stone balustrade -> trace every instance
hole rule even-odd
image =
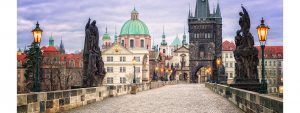
[[[245,90],[231,87],[224,85],[217,84],[211,83],[205,83],[205,87],[209,88],[210,89],[214,92],[226,98],[231,102],[237,106],[244,111],[248,113],[283,113],[283,101],[281,98],[269,96],[264,94],[258,94],[260,93]]]
[[[70,109],[76,108],[89,104],[100,101],[104,100],[102,99],[118,96],[128,94],[130,94],[131,89],[131,85],[105,85],[103,86],[97,87],[85,88],[65,90],[46,92],[39,92],[23,94],[18,94],[17,97],[17,112],[20,113],[40,113],[38,112],[47,113],[52,113],[66,111]],[[137,92],[145,91],[146,90],[158,88],[167,85],[171,85],[179,83],[176,81],[157,81],[159,82],[154,82],[137,84]]]

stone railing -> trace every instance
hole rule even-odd
[[[226,98],[231,102],[237,106],[244,111],[248,113],[283,113],[283,100],[280,98],[270,96],[263,94],[259,94],[259,93],[231,87],[223,85],[211,83],[205,83],[205,87],[206,87],[210,89],[214,92]]]
[[[131,85],[108,85],[106,86],[96,87],[65,90],[57,91],[45,92],[41,92],[22,94],[18,94],[17,97],[17,112],[20,113],[36,113],[41,112],[52,113],[66,111],[70,109],[76,108],[89,104],[99,101],[101,101],[106,98],[118,96],[128,94],[130,94],[131,89]],[[136,84],[137,88],[137,92],[139,92],[147,90],[161,87],[166,85],[170,85],[177,84],[177,81],[169,81],[165,82],[157,81],[159,82],[155,82]]]

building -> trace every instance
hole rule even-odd
[[[282,66],[283,60],[283,46],[266,46],[265,49],[265,74],[268,85],[268,94],[275,95],[276,95],[281,92],[282,95],[283,77],[283,64]],[[234,42],[224,41],[222,47],[222,57],[223,63],[225,66],[225,70],[227,77],[228,75],[228,79],[227,83],[230,84],[232,83],[235,76],[235,61],[233,52],[235,48],[235,46]],[[261,82],[261,73],[262,69],[261,64],[261,48],[260,46],[256,46],[259,52],[258,57],[259,57],[258,74],[260,80]]]
[[[223,42],[222,47],[222,58],[223,64],[225,67],[225,74],[227,77],[227,82],[228,84],[232,84],[235,76],[235,60],[233,51],[234,51],[236,47],[234,42],[231,42],[226,40],[226,41]]]
[[[186,81],[190,78],[188,78],[189,72],[189,48],[186,46],[180,46],[180,47],[174,50],[173,52],[172,59],[170,59],[168,63],[171,64],[173,64],[176,70],[176,80]]]
[[[278,95],[280,87],[282,88],[283,83],[282,78],[283,80],[283,46],[266,46],[265,49],[265,70],[265,74],[268,86],[268,94]],[[261,81],[261,69],[262,71],[261,62],[261,50],[260,46],[255,47],[259,50],[259,57],[258,74]]]
[[[214,9],[212,14],[211,14],[209,6],[209,0],[197,0],[196,3],[195,13],[194,15],[189,11],[188,17],[189,39],[190,37],[189,44],[189,53],[190,57],[189,61],[190,65],[190,73],[189,75],[191,79],[189,80],[193,83],[197,83],[199,77],[197,73],[203,68],[208,67],[212,67],[213,71],[213,72],[217,72],[218,71],[216,65],[214,65],[214,61],[216,57],[221,57],[222,45],[222,19],[220,7],[219,3],[218,2],[216,10]],[[213,75],[215,81],[216,73],[213,73]]]
[[[145,63],[148,62],[147,55],[148,53],[143,50],[136,50],[132,51],[118,44],[116,44],[111,47],[103,51],[102,54],[103,59],[105,68],[107,73],[104,79],[104,84],[109,84],[107,85],[114,84],[128,84],[133,83],[134,74],[133,59],[137,60],[135,65],[134,63],[135,69],[136,83],[140,83],[150,78],[144,78],[149,76],[148,75],[144,75],[143,71],[147,70],[148,64]]]
[[[23,66],[25,62],[26,54],[19,49],[17,52],[17,92],[19,93],[24,92],[25,82],[25,78],[24,74],[25,72],[25,68]],[[25,49],[24,50],[25,52]]]
[[[135,71],[136,79],[137,83],[148,82],[150,81],[149,58],[149,52],[151,49],[151,37],[147,25],[143,21],[139,19],[139,14],[135,7],[131,13],[131,19],[125,22],[121,29],[119,37],[115,36],[115,41],[119,42],[116,43],[102,52],[103,62],[104,60],[105,68],[107,73],[104,79],[104,84],[128,84],[133,82],[133,76],[134,71],[132,66],[133,64],[132,62],[134,58],[136,62],[135,67]]]

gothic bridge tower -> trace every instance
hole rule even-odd
[[[219,3],[217,5],[217,9],[213,8],[213,13],[210,13],[209,2],[209,0],[197,0],[196,5],[195,12],[194,16],[189,10],[188,21],[188,28],[190,40],[189,42],[190,46],[189,51],[190,60],[189,58],[190,63],[189,68],[190,66],[190,75],[189,79],[191,83],[197,83],[200,79],[198,71],[202,68],[205,67],[210,67],[213,69],[213,73],[214,75],[217,70],[216,71],[216,66],[213,64],[216,57],[221,57],[222,41],[222,20],[220,8]]]

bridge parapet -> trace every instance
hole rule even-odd
[[[101,101],[106,98],[118,96],[128,94],[130,94],[131,89],[131,85],[129,84],[127,85],[108,85],[97,87],[84,88],[65,90],[46,92],[39,92],[23,94],[18,94],[17,97],[17,112],[20,113],[32,113],[43,112],[52,113],[65,111],[83,106],[96,102]],[[156,82],[154,82],[137,84],[138,92],[161,87],[167,85],[177,84],[177,81],[168,81],[166,82],[160,81]]]
[[[264,94],[258,94],[260,93],[245,90],[231,87],[224,85],[217,84],[213,83],[205,83],[205,87],[209,88],[210,89],[214,92],[226,98],[231,102],[237,106],[244,111],[248,113],[283,113],[283,101],[281,98],[269,96]]]

